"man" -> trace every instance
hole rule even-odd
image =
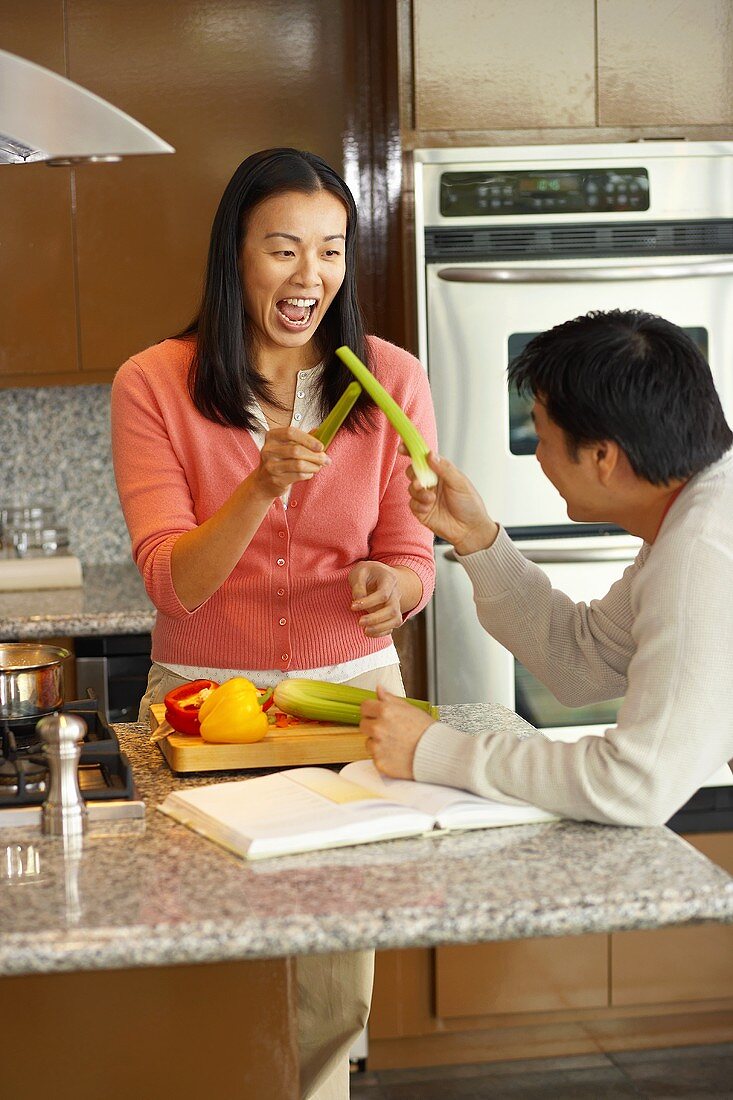
[[[543,570],[527,561],[487,511],[470,481],[447,460],[429,456],[439,479],[436,489],[422,490],[409,469],[412,511],[429,529],[452,543],[472,582],[480,622],[565,704],[572,707],[625,695],[615,729],[571,743],[553,742],[540,735],[523,741],[501,729],[470,736],[437,721],[385,692],[362,706],[362,727],[378,768],[387,775],[459,787],[506,802],[526,801],[570,818],[626,825],[663,824],[733,752],[733,435],[726,423],[707,362],[693,341],[677,326],[643,312],[590,313],[535,337],[509,369],[510,381],[533,396],[538,460],[545,475],[564,497],[571,520],[614,523],[645,540],[636,559],[602,599],[576,604],[551,586]]]

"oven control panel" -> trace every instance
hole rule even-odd
[[[592,213],[644,211],[649,209],[649,177],[646,168],[603,168],[543,170],[446,172],[440,176],[440,213],[447,217],[471,217]]]

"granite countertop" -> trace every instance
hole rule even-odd
[[[393,948],[647,928],[706,920],[733,921],[733,879],[665,827],[634,829],[559,822],[391,841],[246,863],[153,809],[171,789],[232,776],[174,778],[144,726],[117,726],[148,807],[145,822],[94,827],[80,850],[66,849],[62,841],[15,829],[2,832],[2,847],[18,845],[26,865],[32,843],[38,873],[17,881],[7,877],[5,853],[0,852],[0,973],[7,975],[206,962],[366,948]],[[478,730],[491,720],[491,704],[441,707],[442,717],[467,731]]]
[[[0,638],[5,641],[39,639],[56,636],[78,636],[150,633],[154,622],[155,610],[145,591],[140,575],[133,563],[83,565],[83,587],[77,588],[0,592]]]

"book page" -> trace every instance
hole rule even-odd
[[[472,793],[454,788],[408,780],[393,779],[382,775],[371,760],[363,760],[346,765],[339,774],[354,783],[374,791],[378,795],[414,808],[432,816],[439,828],[475,828],[542,821],[556,820],[558,816],[524,803],[512,804],[486,799]]]
[[[368,789],[356,796],[352,784],[325,769],[301,768],[248,780],[230,781],[174,793],[167,797],[160,810],[234,851],[251,858],[267,855],[310,850],[343,844],[367,842],[393,836],[417,835],[430,829],[433,821],[419,810],[377,796]]]

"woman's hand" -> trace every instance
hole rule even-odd
[[[359,624],[367,637],[380,637],[388,635],[397,627],[402,624],[403,618],[401,607],[400,578],[397,570],[381,562],[368,560],[357,563],[350,572],[348,579],[352,589],[352,599],[351,610],[358,612],[365,612],[359,620]]]
[[[361,705],[361,715],[360,730],[366,737],[367,748],[380,772],[393,778],[414,779],[413,764],[416,747],[423,733],[436,720],[424,711],[389,693],[382,687],[378,685],[376,700],[367,699]]]
[[[260,464],[253,476],[260,490],[273,499],[281,495],[295,482],[309,480],[324,466],[331,463],[331,459],[325,452],[322,443],[311,435],[291,426],[272,429],[266,435],[260,458]]]
[[[479,494],[468,478],[447,459],[439,458],[430,451],[427,462],[438,475],[438,485],[430,489],[423,488],[416,479],[412,465],[405,471],[410,481],[409,491],[411,498],[410,506],[413,513],[420,521],[437,535],[452,543],[459,554],[465,555],[491,546],[499,533],[499,526],[491,519]],[[404,453],[408,453],[403,443],[399,448]]]

